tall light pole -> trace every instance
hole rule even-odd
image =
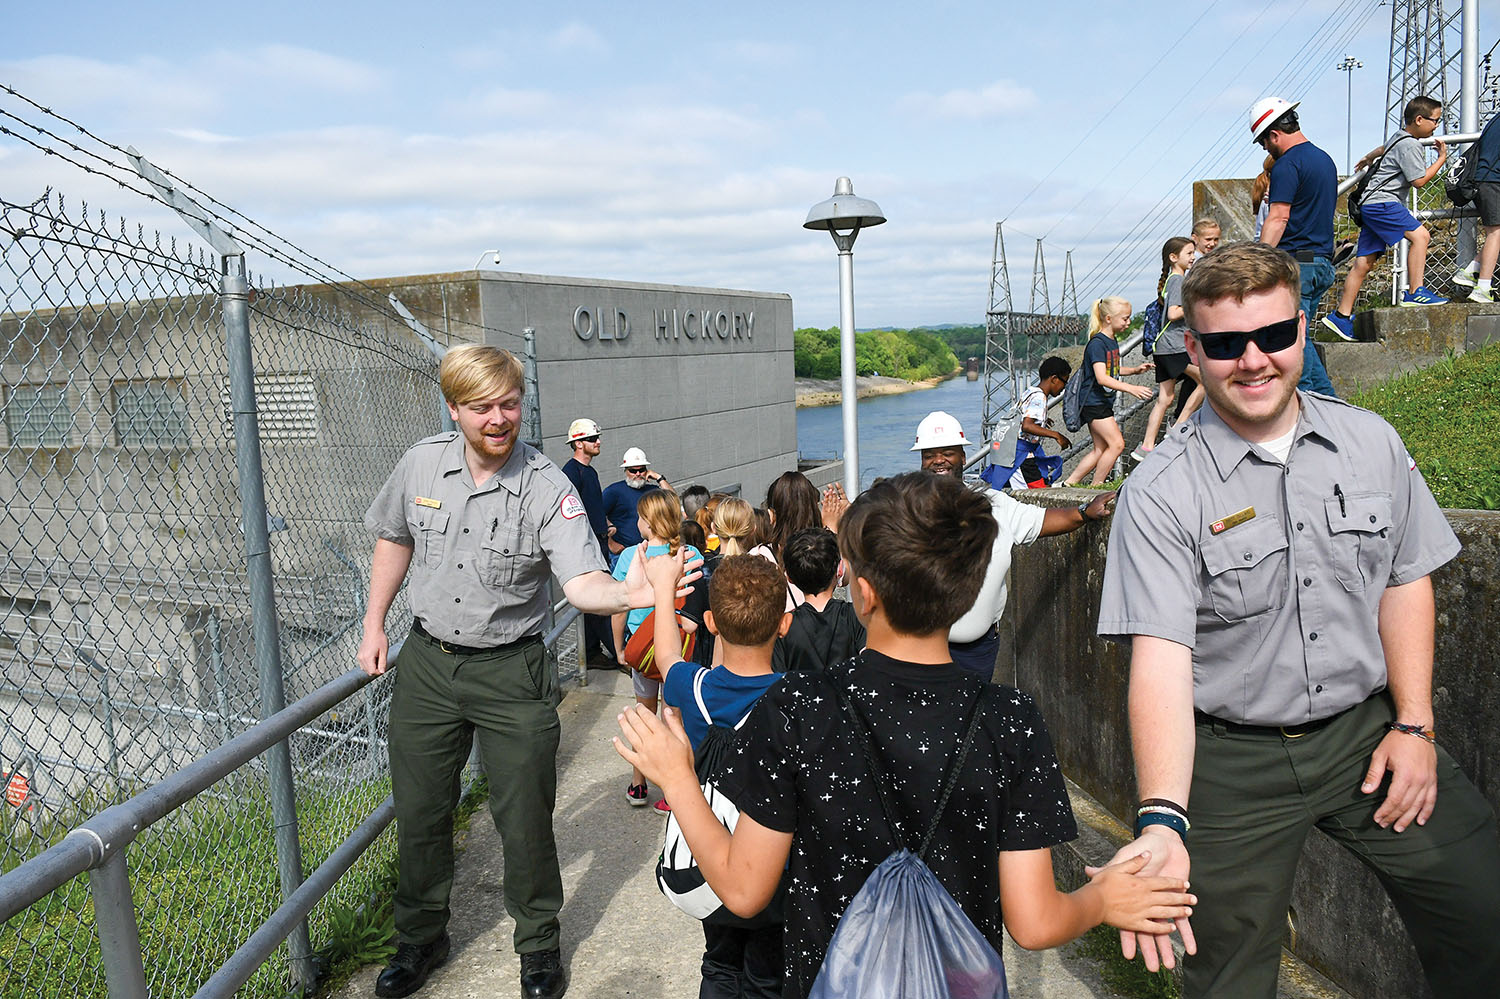
[[[1341,62],[1336,65],[1336,69],[1345,72],[1347,81],[1346,90],[1346,176],[1352,172],[1352,73],[1355,69],[1362,68],[1362,63],[1351,56],[1346,56]]]
[[[839,259],[841,376],[841,410],[843,429],[844,489],[851,500],[858,495],[859,485],[853,285],[852,246],[861,228],[881,224],[887,221],[876,202],[854,196],[850,178],[838,177],[832,197],[813,206],[808,214],[803,228],[828,231],[836,244]]]

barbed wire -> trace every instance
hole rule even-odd
[[[152,164],[167,177],[254,227],[264,235],[258,237],[224,214],[198,204],[204,216],[184,211],[180,212],[205,224],[221,224],[231,235],[298,273],[333,287],[368,308],[404,324],[405,320],[396,313],[380,290],[330,263],[158,164]],[[112,181],[123,188],[175,212],[181,211],[156,194],[136,187],[114,175],[79,162],[45,145],[33,141],[0,124],[0,134],[10,135],[48,155],[54,155],[89,173]],[[128,150],[99,136],[79,123],[38,102],[9,85],[0,83],[0,89],[44,114],[68,126],[102,146],[126,157],[130,155]],[[139,177],[132,166],[122,164],[82,147],[45,127],[0,108],[0,114],[132,178]],[[486,333],[495,333],[523,340],[523,335],[501,327],[463,319],[457,320],[424,306],[407,304],[408,310]],[[307,260],[296,259],[268,243],[269,238]],[[352,284],[369,292],[373,297],[357,294],[345,284]],[[305,261],[310,260],[327,270],[321,271]]]

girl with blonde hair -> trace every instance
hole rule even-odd
[[[1121,368],[1118,335],[1129,327],[1132,313],[1131,303],[1123,298],[1111,296],[1098,299],[1089,310],[1089,339],[1086,345],[1080,373],[1082,380],[1082,415],[1092,437],[1092,448],[1065,481],[1055,484],[1071,486],[1079,484],[1085,475],[1093,472],[1092,484],[1099,485],[1109,479],[1114,463],[1124,451],[1123,435],[1114,415],[1113,403],[1115,392],[1123,392],[1139,399],[1149,399],[1153,393],[1149,387],[1130,384],[1120,380],[1121,375],[1139,374],[1154,367],[1150,362],[1129,368]]]
[[[688,561],[701,560],[702,555],[695,547],[683,544],[681,536],[683,517],[682,507],[675,493],[664,489],[653,489],[640,497],[637,507],[637,527],[644,541],[626,548],[620,554],[612,574],[617,580],[624,580],[635,558],[675,553],[686,547]],[[613,615],[612,622],[617,663],[631,673],[634,693],[638,703],[654,714],[658,709],[660,682],[626,666],[625,648],[629,639],[651,612],[651,608],[639,608]],[[636,768],[625,793],[630,805],[640,807],[649,803],[649,794],[643,774]],[[692,619],[681,619],[678,624],[689,633],[696,627]],[[667,813],[670,809],[664,799],[657,802],[656,809]]]

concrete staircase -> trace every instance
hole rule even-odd
[[[1424,367],[1451,353],[1462,354],[1500,340],[1500,305],[1454,302],[1444,305],[1407,308],[1388,307],[1356,314],[1355,331],[1361,342],[1351,343],[1340,341],[1320,325],[1314,328],[1323,345],[1330,377],[1340,396],[1346,396],[1399,374]]]

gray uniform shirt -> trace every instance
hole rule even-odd
[[[1411,182],[1424,174],[1427,168],[1425,151],[1419,142],[1407,132],[1403,130],[1397,132],[1389,139],[1383,156],[1373,168],[1373,173],[1360,204],[1369,204],[1385,202],[1404,203],[1411,187]]]
[[[413,614],[434,637],[463,645],[488,648],[540,633],[548,606],[547,581],[549,572],[563,582],[583,573],[606,568],[584,508],[568,480],[551,461],[526,444],[518,442],[504,467],[477,489],[465,458],[465,441],[459,432],[448,432],[419,441],[404,454],[368,509],[364,525],[378,537],[414,549],[407,583]]]
[[[1172,273],[1168,277],[1163,290],[1163,316],[1164,324],[1153,350],[1158,354],[1172,354],[1185,353],[1185,335],[1186,329],[1185,316],[1176,320],[1166,321],[1166,313],[1169,308],[1182,306],[1182,288],[1185,276]]]
[[[1230,721],[1258,725],[1289,725],[1325,718],[1359,703],[1387,685],[1384,655],[1377,628],[1378,604],[1387,586],[1416,581],[1455,556],[1461,546],[1394,429],[1377,415],[1328,397],[1301,392],[1302,410],[1285,467],[1234,433],[1209,405],[1176,429],[1127,480],[1113,520],[1097,631],[1117,642],[1137,634],[1160,637],[1192,648],[1195,708]]]

